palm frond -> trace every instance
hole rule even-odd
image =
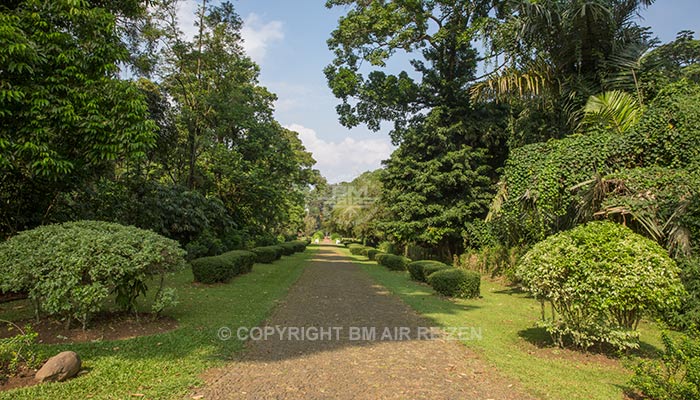
[[[606,128],[614,130],[621,134],[630,130],[641,118],[643,110],[635,98],[628,93],[619,91],[611,91],[602,93],[598,95],[590,97],[584,109],[584,115],[582,121],[583,126],[599,125]]]

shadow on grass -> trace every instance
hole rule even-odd
[[[301,358],[324,352],[338,353],[349,348],[380,348],[393,347],[393,342],[406,341],[418,341],[445,338],[445,331],[440,330],[438,320],[415,312],[384,286],[376,282],[361,269],[363,265],[392,279],[407,281],[407,272],[391,271],[361,256],[352,256],[332,245],[319,245],[302,277],[292,289],[283,303],[261,328],[277,330],[266,339],[247,341],[246,351],[240,354],[240,360],[266,363]],[[480,307],[448,301],[443,297],[437,296],[430,286],[408,281],[412,284],[402,285],[401,293],[410,295],[412,302],[428,302],[438,304],[431,310],[433,314],[458,314]],[[296,328],[312,328],[314,337],[320,329],[333,329],[330,340],[313,340]],[[350,337],[353,328],[370,333],[369,337]],[[405,337],[396,334],[401,328],[410,333]],[[419,334],[427,330],[431,332],[428,337]],[[280,330],[294,328],[294,334]],[[391,333],[387,338],[383,337],[386,332]]]
[[[565,350],[585,354],[591,354],[602,355],[610,358],[639,357],[650,359],[656,359],[660,357],[661,350],[655,346],[644,341],[640,341],[638,349],[634,349],[624,352],[620,352],[609,346],[594,346],[587,350],[576,349],[570,342],[565,344]],[[549,333],[542,327],[533,327],[521,330],[517,332],[518,336],[540,349],[557,347]]]

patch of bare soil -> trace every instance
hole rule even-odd
[[[38,383],[34,380],[34,376],[37,371],[22,365],[19,369],[18,373],[10,377],[5,381],[0,383],[0,391],[5,391],[18,388],[32,386]]]
[[[556,347],[552,344],[542,343],[531,343],[525,341],[519,345],[525,351],[532,356],[543,359],[552,359],[569,361],[573,364],[582,366],[589,365],[602,365],[609,369],[624,369],[619,358],[613,356],[613,355],[600,352],[587,352],[574,349]]]
[[[431,322],[416,313],[399,299],[377,284],[348,259],[331,246],[321,246],[316,255],[285,299],[262,328],[276,329],[276,333],[261,340],[250,340],[239,359],[222,368],[208,371],[203,377],[208,384],[191,394],[191,398],[214,399],[264,398],[281,399],[531,399],[518,384],[498,373],[479,355],[456,341],[428,338],[417,333],[421,328],[432,327]],[[377,332],[376,337],[367,336],[359,339],[351,333],[355,327]],[[280,329],[307,328],[306,333],[297,332],[296,337],[290,332],[279,334]],[[319,328],[332,329],[327,337],[319,339]],[[406,337],[401,335],[401,329],[410,331]],[[389,337],[383,338],[388,329]]]
[[[167,332],[177,328],[177,321],[168,317],[155,318],[150,314],[139,314],[138,318],[134,313],[103,313],[95,316],[85,331],[76,322],[67,330],[64,322],[49,318],[43,318],[38,321],[34,319],[21,321],[14,321],[19,327],[31,326],[32,330],[38,333],[38,342],[45,344],[59,344],[98,341],[121,340],[140,336],[144,336]],[[6,324],[0,324],[0,338],[6,338],[17,334],[16,329],[12,329]]]

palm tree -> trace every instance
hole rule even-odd
[[[619,70],[614,60],[625,49],[648,42],[649,36],[647,30],[638,26],[633,20],[642,8],[652,4],[654,0],[547,0],[535,2],[531,0],[506,1],[506,7],[500,10],[509,16],[491,34],[491,42],[494,52],[502,53],[505,60],[502,67],[488,76],[486,80],[474,86],[472,92],[473,99],[485,101],[495,100],[512,102],[526,108],[536,107],[552,113],[564,113],[565,117],[560,119],[561,126],[554,127],[553,131],[574,132],[582,116],[581,109],[590,96],[602,92],[605,88],[604,81],[611,70]]]

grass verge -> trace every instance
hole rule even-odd
[[[306,260],[313,256],[314,249],[310,248],[305,252],[296,254],[270,264],[255,264],[252,273],[236,277],[228,284],[209,286],[193,285],[192,270],[181,271],[169,278],[168,285],[177,289],[179,305],[165,313],[179,321],[180,327],[168,333],[125,340],[59,345],[41,345],[38,350],[42,356],[49,356],[65,350],[74,350],[81,356],[86,374],[66,382],[45,384],[0,393],[0,399],[68,399],[89,398],[93,399],[140,398],[159,399],[180,398],[202,382],[198,376],[207,369],[220,366],[242,348],[243,343],[235,338],[236,329],[241,326],[252,327],[262,322],[301,274]],[[230,340],[220,340],[217,335],[221,327],[229,327],[234,335]]]
[[[481,332],[481,338],[474,334],[474,340],[463,341],[465,345],[481,354],[489,363],[505,375],[520,382],[529,393],[541,399],[596,399],[607,400],[624,398],[623,392],[632,373],[624,367],[625,360],[608,358],[602,355],[584,354],[576,351],[535,345],[546,341],[547,335],[545,331],[534,327],[541,311],[539,303],[526,294],[484,279],[481,287],[482,299],[450,300],[438,296],[431,287],[411,280],[407,272],[390,271],[361,256],[353,256],[344,248],[343,253],[353,258],[356,263],[377,282],[399,297],[412,308],[441,327],[463,327],[474,328]],[[659,332],[653,325],[643,322],[640,327],[642,348],[648,352],[660,347]]]

